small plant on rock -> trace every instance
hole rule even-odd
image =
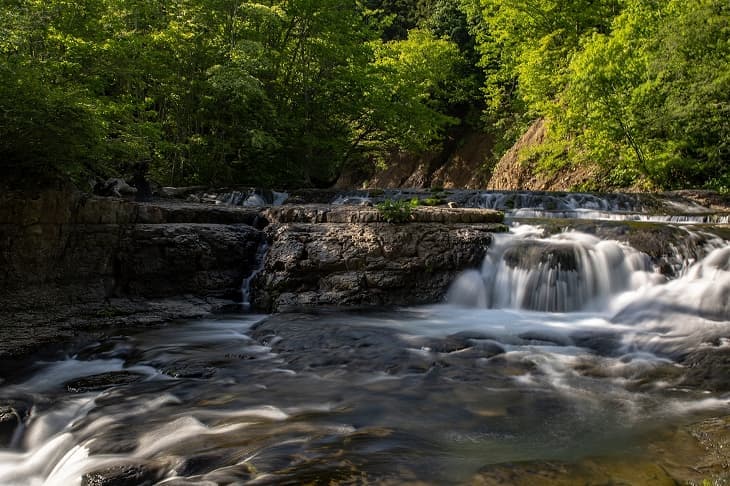
[[[376,205],[376,208],[382,216],[384,220],[390,223],[404,223],[410,220],[412,216],[412,209],[419,204],[417,200],[390,200],[388,199]]]

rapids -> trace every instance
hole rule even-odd
[[[730,347],[730,244],[719,238],[703,239],[705,245],[681,262],[671,278],[660,272],[650,257],[625,243],[571,230],[550,235],[537,226],[516,222],[509,234],[497,235],[481,268],[465,272],[454,283],[444,302],[422,307],[364,312],[265,315],[241,314],[143,329],[118,330],[98,342],[59,350],[55,358],[45,358],[0,386],[0,406],[10,402],[19,418],[23,409],[29,417],[7,434],[0,433],[0,485],[158,484],[163,485],[402,483],[451,484],[490,479],[489,467],[545,461],[573,463],[595,456],[661,462],[649,444],[669,428],[710,417],[729,415],[730,377],[705,373]],[[573,204],[585,210],[612,210],[618,208],[587,197]],[[688,476],[672,476],[673,480],[692,478],[693,457],[686,457]]]

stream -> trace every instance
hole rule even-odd
[[[455,280],[444,302],[409,308],[265,316],[247,313],[186,322],[171,322],[162,327],[116,330],[105,339],[44,357],[0,386],[0,403],[13,403],[13,413],[29,417],[13,429],[0,432],[0,485],[64,485],[415,484],[530,484],[494,471],[496,466],[520,474],[521,464],[574,463],[597,457],[618,461],[660,462],[652,443],[680,425],[729,414],[728,376],[710,379],[700,371],[730,347],[730,244],[718,237],[704,238],[699,258],[679,256],[671,276],[661,273],[646,255],[626,244],[571,230],[549,235],[527,217],[559,218],[583,213],[587,219],[639,219],[690,224],[667,215],[636,216],[637,208],[574,198],[568,205],[551,204],[550,209],[528,200],[511,209],[511,233],[496,235],[481,269],[468,270]],[[500,207],[497,198],[480,197],[482,207]]]

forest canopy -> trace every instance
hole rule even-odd
[[[0,168],[2,173],[84,180],[88,175],[106,177],[129,174],[135,163],[147,162],[153,179],[165,185],[204,184],[248,184],[274,186],[330,186],[344,169],[371,168],[396,151],[422,152],[438,144],[448,131],[464,125],[491,133],[498,141],[495,158],[535,119],[545,118],[549,127],[549,141],[530,155],[542,171],[590,163],[601,167],[607,188],[642,184],[649,188],[704,187],[728,190],[730,181],[730,5],[724,0],[282,0],[259,2],[237,0],[5,0],[0,7]]]

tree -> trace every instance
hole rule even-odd
[[[424,151],[433,140],[440,138],[445,127],[458,123],[458,120],[445,114],[441,100],[449,98],[448,89],[454,83],[455,66],[461,59],[457,46],[448,40],[437,39],[427,32],[413,29],[406,40],[384,42],[376,41],[371,44],[374,54],[374,61],[367,67],[364,80],[366,88],[362,99],[358,104],[359,111],[351,123],[354,136],[351,151],[358,151],[381,160],[387,153],[396,150]]]
[[[561,96],[565,110],[552,116],[563,137],[571,137],[584,157],[600,162],[614,175],[615,182],[626,184],[640,176],[657,187],[682,187],[709,184],[722,185],[728,174],[728,138],[730,127],[729,105],[730,59],[728,6],[718,1],[693,0],[689,2],[652,3],[644,1],[627,2],[626,9],[615,19],[610,34],[594,34],[570,63],[570,84]]]

